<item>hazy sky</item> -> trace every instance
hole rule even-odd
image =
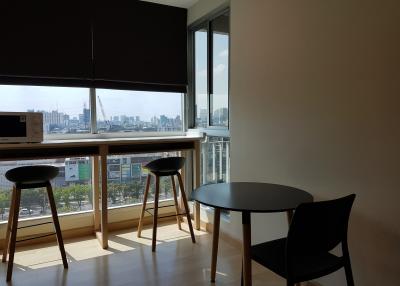
[[[228,49],[229,45],[229,35],[218,33],[213,33],[213,91],[212,104],[214,110],[224,107],[227,107],[228,103],[228,92],[229,64],[229,53]],[[207,107],[207,31],[196,31],[195,36],[195,52],[196,88],[196,100],[198,111]]]

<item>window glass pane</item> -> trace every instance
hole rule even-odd
[[[8,170],[19,166],[36,165],[52,165],[59,168],[59,173],[57,177],[51,181],[52,186],[58,213],[68,213],[81,211],[92,210],[91,164],[88,156],[81,158],[72,158],[44,160],[14,161],[0,161],[0,221],[8,220],[12,186],[12,183],[7,180],[4,175]],[[18,217],[23,218],[38,217],[47,215],[51,215],[47,194],[45,188],[37,188],[33,189],[24,189],[21,193],[21,204]]]
[[[99,133],[110,132],[156,132],[183,131],[182,116],[182,93],[152,92],[118,90],[102,89],[96,89],[97,101],[97,128]]]
[[[222,15],[211,22],[213,41],[212,39],[213,47],[212,46],[213,53],[212,57],[213,65],[213,70],[212,91],[210,101],[210,106],[211,120],[210,125],[228,127],[228,89],[229,67],[229,16],[225,15]]]
[[[229,138],[225,137],[215,137],[207,136],[206,141],[202,143],[201,156],[201,183],[204,184],[214,183],[229,182],[229,146],[230,142]]]
[[[111,207],[141,203],[143,202],[143,198],[146,180],[149,172],[143,168],[150,161],[164,157],[179,156],[179,152],[166,152],[164,153],[155,153],[145,154],[125,155],[109,156],[107,161],[108,187],[108,206]],[[172,187],[170,176],[165,177],[160,177],[160,200],[173,198]],[[155,180],[151,179],[150,192],[148,198],[149,202],[154,200]],[[178,188],[178,182],[176,181],[176,185]]]
[[[38,86],[27,86],[5,85],[0,85],[0,101],[1,99],[0,111],[17,112],[42,112],[43,116],[44,134],[64,134],[87,133],[91,132],[90,131],[89,89],[85,88],[50,87]]]
[[[207,30],[203,29],[194,32],[194,37],[195,47],[194,52],[195,50],[195,105],[196,103],[195,111],[196,115],[195,119],[195,123],[197,127],[207,127],[208,116],[207,97],[208,92],[207,91],[207,78],[208,74],[207,67]]]

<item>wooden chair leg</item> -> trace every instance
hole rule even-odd
[[[6,234],[5,238],[3,251],[2,262],[6,262],[9,249],[9,246],[10,238],[13,215],[15,207],[15,195],[16,189],[14,184],[12,191],[9,211],[8,224],[7,222]]]
[[[159,185],[160,177],[156,175],[155,193],[154,200],[154,206],[153,221],[153,225],[152,244],[152,252],[155,252],[156,248],[156,243],[157,229],[158,211],[159,192]]]
[[[176,212],[176,217],[179,230],[181,230],[181,220],[179,214],[179,207],[177,198],[177,194],[176,189],[174,176],[172,174],[171,179],[172,186],[173,192],[174,201]]]
[[[21,194],[21,189],[17,188],[15,188],[14,201],[14,207],[12,215],[13,216],[12,220],[11,233],[10,243],[9,250],[9,259],[8,263],[6,281],[11,281],[12,275],[14,257],[16,244],[17,233],[18,221],[20,204]]]
[[[56,206],[53,193],[52,187],[49,181],[46,186],[46,187],[49,200],[54,226],[56,233],[58,243],[63,263],[64,268],[68,268],[68,264],[65,251],[62,235],[58,217]]]
[[[195,237],[193,230],[190,214],[190,210],[189,209],[187,200],[185,192],[183,183],[182,178],[179,172],[178,171],[177,175],[180,187],[181,193],[182,198],[186,214],[188,222],[190,232],[192,241],[194,243],[196,242]]]
[[[137,237],[141,237],[141,233],[142,231],[144,214],[146,209],[147,199],[149,191],[151,179],[151,175],[149,174],[147,177],[146,185],[143,198],[143,202],[140,216],[139,220],[137,233]]]

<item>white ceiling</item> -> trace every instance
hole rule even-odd
[[[152,2],[167,5],[184,8],[188,8],[195,4],[199,0],[141,0],[143,1]]]

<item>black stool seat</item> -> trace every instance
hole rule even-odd
[[[57,176],[59,172],[57,168],[53,166],[41,165],[36,166],[28,166],[18,167],[10,170],[6,172],[5,176],[9,181],[20,184],[24,185],[25,184],[40,184],[49,181]]]
[[[162,158],[154,160],[148,163],[144,168],[148,169],[148,170],[156,175],[161,176],[167,176],[174,175],[183,167],[185,162],[185,158],[181,157],[168,157],[166,158]]]

